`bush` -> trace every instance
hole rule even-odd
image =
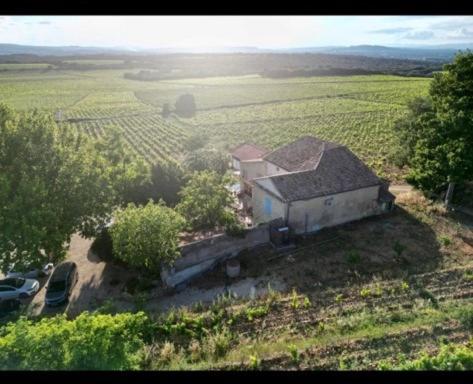
[[[196,111],[196,107],[195,100],[194,96],[191,94],[186,94],[179,96],[175,104],[175,112],[180,116],[189,118],[194,116]]]
[[[411,361],[403,362],[396,366],[388,363],[383,363],[380,367],[381,369],[398,370],[446,370],[450,371],[457,370],[473,370],[473,350],[471,341],[467,346],[453,344],[447,345],[441,345],[438,353],[434,356],[430,356],[426,353],[423,353],[420,358]]]
[[[136,314],[124,313],[113,316],[104,314],[84,312],[73,320],[67,320],[64,314],[42,319],[34,322],[23,317],[14,323],[10,323],[4,328],[0,338],[0,369],[41,370],[120,370],[139,369],[142,356],[140,352],[144,344],[142,340],[143,334],[149,324],[146,316],[141,312]]]
[[[184,226],[185,221],[179,214],[170,208],[165,206],[163,202],[155,204],[151,201],[145,206],[136,206],[130,203],[125,209],[117,211],[114,216],[115,221],[110,229],[110,233],[113,244],[113,251],[116,257],[132,266],[140,268],[147,271],[158,272],[162,265],[170,264],[179,256],[178,245],[178,237],[180,232]]]

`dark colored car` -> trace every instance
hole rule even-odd
[[[67,261],[58,265],[53,272],[46,288],[45,303],[49,306],[56,306],[68,302],[71,292],[78,280],[78,276],[77,265],[73,262]]]

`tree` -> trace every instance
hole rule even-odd
[[[134,152],[131,152],[123,138],[123,129],[115,125],[108,125],[104,127],[105,135],[95,143],[95,148],[105,160],[108,166],[109,177],[113,184],[116,205],[125,205],[130,202],[134,202],[139,199],[143,189],[150,183],[150,169],[143,159],[138,157]]]
[[[227,155],[219,151],[212,149],[201,148],[195,151],[188,153],[184,159],[183,166],[191,172],[199,171],[198,172],[207,170],[214,171],[222,176],[226,172],[229,167],[229,159]]]
[[[194,96],[191,94],[186,94],[179,96],[175,104],[175,111],[179,116],[183,117],[187,117],[189,118],[194,116],[196,111],[196,107],[195,100]]]
[[[231,210],[231,206],[233,199],[231,192],[226,186],[230,180],[212,171],[195,172],[190,180],[180,193],[181,197],[181,201],[176,207],[177,211],[181,213],[186,219],[191,227],[196,230],[203,229],[211,229],[219,226],[223,226],[230,222],[234,222],[234,215]]]
[[[470,179],[473,172],[473,152],[470,148],[473,144],[473,54],[469,52],[457,54],[452,64],[444,65],[444,72],[436,73],[431,85],[428,98],[412,102],[409,107],[410,114],[397,125],[401,144],[405,148],[404,161],[411,167],[407,180],[425,192],[437,193],[445,189],[449,184],[448,202],[455,183],[461,183]]]
[[[168,205],[172,206],[176,205],[179,200],[179,192],[185,184],[187,180],[187,175],[179,164],[173,161],[163,161],[152,166],[151,173],[151,182],[152,180],[151,189],[152,187],[150,198],[156,201],[163,199]]]
[[[52,117],[35,111],[20,116],[5,105],[0,105],[0,198],[2,202],[0,209],[0,267],[5,271],[12,261],[21,266],[32,264],[39,265],[49,260],[56,262],[65,256],[65,246],[70,240],[71,235],[77,231],[90,236],[97,227],[105,223],[117,198],[112,177],[114,173],[110,168],[110,162],[98,153],[92,140],[66,126],[58,126]]]
[[[191,135],[185,140],[184,147],[187,151],[194,151],[202,148],[208,143],[209,139],[207,135],[203,134],[196,133]]]
[[[171,263],[179,256],[178,245],[178,235],[184,226],[185,222],[181,215],[165,205],[162,201],[156,204],[151,201],[146,206],[137,206],[131,203],[124,209],[118,210],[114,216],[114,222],[109,231],[112,240],[113,254],[120,259],[135,267],[154,272],[159,271],[162,265]]]

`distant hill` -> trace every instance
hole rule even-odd
[[[93,47],[71,46],[37,46],[10,44],[0,44],[0,55],[25,55],[48,56],[66,56],[99,55],[142,54],[147,55],[185,53],[245,53],[249,54],[288,53],[319,53],[341,55],[350,55],[380,58],[444,62],[451,60],[457,51],[473,47],[473,43],[465,44],[450,44],[431,46],[423,45],[404,47],[393,47],[374,45],[336,46],[316,47],[305,47],[281,49],[264,49],[256,47],[206,47],[192,48],[192,47],[147,49],[134,47]]]
[[[473,48],[473,43],[471,44],[455,45],[433,46],[392,47],[372,45],[362,45],[343,47],[312,47],[298,48],[285,50],[286,52],[299,53],[322,53],[348,55],[364,56],[371,57],[395,59],[403,59],[427,61],[442,61],[440,62],[450,61],[459,50],[464,50],[468,48]]]

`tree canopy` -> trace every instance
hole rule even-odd
[[[142,358],[140,352],[144,344],[142,339],[149,323],[148,319],[142,311],[136,314],[126,313],[114,315],[83,312],[73,320],[68,320],[65,315],[59,315],[52,317],[45,317],[38,321],[33,321],[23,317],[5,326],[0,335],[0,369],[31,370],[122,370],[139,369]]]
[[[451,64],[445,65],[444,71],[435,74],[429,92],[429,96],[424,99],[417,99],[410,103],[408,115],[397,124],[400,144],[400,164],[409,164],[410,170],[407,180],[425,192],[440,192],[449,183],[457,183],[469,180],[473,174],[473,152],[471,148],[473,144],[473,55],[470,51],[457,55]]]
[[[189,181],[180,193],[181,197],[181,202],[175,207],[186,219],[192,228],[196,230],[203,229],[211,229],[220,226],[224,226],[230,222],[234,222],[234,215],[230,208],[233,200],[230,190],[226,187],[230,180],[212,171],[195,172]]]
[[[191,152],[189,152],[184,159],[183,164],[184,167],[191,172],[199,171],[198,172],[207,170],[214,171],[219,174],[222,175],[228,170],[229,166],[229,159],[226,154],[215,149],[202,148]]]
[[[175,104],[175,113],[182,117],[192,117],[195,115],[196,111],[196,105],[194,96],[191,94],[185,94],[180,96],[179,96]]]
[[[172,209],[165,206],[163,201],[156,204],[151,201],[144,206],[137,206],[131,202],[126,208],[117,211],[114,216],[114,222],[109,231],[112,240],[113,254],[118,258],[133,266],[153,272],[158,271],[163,264],[170,264],[179,256],[178,247],[178,235],[183,228],[185,221],[179,214]]]
[[[39,265],[50,260],[56,263],[65,256],[65,246],[70,240],[71,235],[77,231],[86,236],[94,235],[97,229],[108,221],[114,206],[122,200],[129,184],[137,178],[137,172],[133,167],[125,166],[126,161],[119,150],[117,156],[113,157],[114,150],[108,147],[110,140],[102,147],[103,153],[98,152],[100,145],[66,125],[57,125],[51,116],[35,111],[20,115],[6,105],[0,105],[0,202],[0,267],[5,271],[13,261],[20,266],[32,264]]]

